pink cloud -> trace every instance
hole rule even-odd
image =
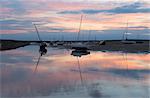
[[[42,27],[44,31],[54,32],[59,30],[48,30],[51,28],[64,28],[64,31],[75,32],[77,32],[79,27],[80,15],[78,14],[73,14],[75,15],[69,14],[58,14],[58,12],[63,11],[70,10],[74,11],[76,10],[91,9],[102,10],[107,9],[111,9],[115,7],[120,5],[118,2],[118,4],[102,3],[81,2],[77,2],[73,1],[74,2],[62,1],[55,1],[49,0],[51,1],[43,0],[26,0],[28,1],[23,1],[21,2],[25,5],[26,11],[24,14],[19,15],[11,14],[12,10],[11,12],[12,9],[8,8],[4,8],[1,10],[8,12],[7,14],[2,14],[2,16],[4,16],[21,20],[23,19],[24,20],[37,21],[46,22],[46,23],[41,25],[41,29]],[[124,29],[125,26],[126,28],[126,23],[127,19],[129,22],[129,26],[134,27],[141,26],[145,26],[150,27],[149,23],[145,23],[150,20],[150,18],[146,16],[149,16],[150,14],[149,13],[143,14],[144,13],[128,14],[112,14],[114,15],[104,13],[100,13],[98,14],[88,15],[84,15],[83,20],[82,26],[82,30],[99,30],[118,29]],[[21,32],[25,32],[25,30],[16,30],[8,31],[10,30],[6,30],[5,34],[13,34]],[[1,29],[1,33],[4,33],[4,30],[2,30]],[[110,6],[105,6],[108,5]],[[137,28],[140,29],[142,28]]]
[[[0,30],[0,34],[18,34],[23,33],[27,33],[29,31],[23,30]]]
[[[0,13],[7,13],[12,11],[12,9],[10,8],[5,8],[7,7],[3,8],[0,8]]]

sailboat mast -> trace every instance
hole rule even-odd
[[[83,15],[81,15],[81,18],[79,28],[77,39],[78,41],[79,39],[81,28]]]
[[[128,21],[127,21],[125,29],[125,32],[123,33],[122,40],[127,40],[127,36],[128,28]]]
[[[125,38],[127,40],[128,28],[128,20],[126,26]]]
[[[36,24],[34,24],[34,26],[36,30],[36,32],[38,36],[39,41],[42,41],[39,34],[38,30],[36,26]]]
[[[90,41],[91,31],[92,30],[89,30],[88,39],[88,41]]]

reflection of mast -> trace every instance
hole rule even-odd
[[[127,69],[128,71],[128,61],[127,54],[126,52],[125,57],[126,57]]]
[[[124,59],[125,59],[127,71],[128,69],[128,63],[127,54],[126,51],[123,55]]]
[[[39,57],[35,68],[34,73],[37,71],[38,66],[40,59],[42,55],[39,55]]]
[[[40,54],[35,68],[34,73],[37,71],[37,68],[40,60],[42,56],[46,54],[47,52],[47,48],[46,50],[45,46],[42,45],[44,45],[43,43],[40,47],[39,52]]]
[[[81,69],[79,59],[77,56],[78,66],[78,67],[80,75],[81,84],[83,85],[83,79]]]
[[[72,51],[71,55],[75,56],[77,58],[78,68],[81,82],[81,85],[83,85],[83,78],[80,65],[79,58],[80,57],[83,55],[87,55],[91,53],[86,50],[82,49],[78,49],[80,50],[77,49],[73,51]]]

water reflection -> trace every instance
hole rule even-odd
[[[37,62],[36,67],[34,71],[35,73],[36,71],[38,66],[41,56],[45,55],[47,52],[46,46],[47,47],[46,43],[41,43],[40,45],[39,54],[40,54]]]
[[[148,92],[149,84],[150,66],[149,68],[150,54],[132,54],[128,53],[127,55],[122,53],[106,52],[90,52],[90,55],[85,55],[80,57],[71,55],[72,51],[68,51],[64,49],[47,48],[48,52],[39,59],[40,63],[37,64],[38,59],[39,55],[38,50],[39,52],[39,46],[32,45],[13,50],[1,52],[1,60],[0,64],[1,70],[1,97],[16,97],[20,98],[21,97],[54,98],[58,98],[62,97],[67,98],[108,98],[106,97],[115,98],[148,98],[149,93]],[[36,74],[33,73],[36,68]],[[35,64],[39,65],[35,68]]]

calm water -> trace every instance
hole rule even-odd
[[[91,51],[90,55],[81,56],[83,57],[78,57],[72,56],[70,50],[53,48],[48,48],[47,54],[42,56],[40,59],[38,66],[36,66],[39,56],[39,47],[32,45],[13,50],[1,52],[1,60],[0,64],[1,74],[0,72],[1,80],[1,85],[0,94],[2,98],[8,97],[13,98],[26,98],[31,97],[40,98],[149,98],[149,92],[150,86],[149,88],[150,64],[149,66],[150,60],[150,54],[137,54],[110,52],[101,52],[99,51],[95,52]]]

